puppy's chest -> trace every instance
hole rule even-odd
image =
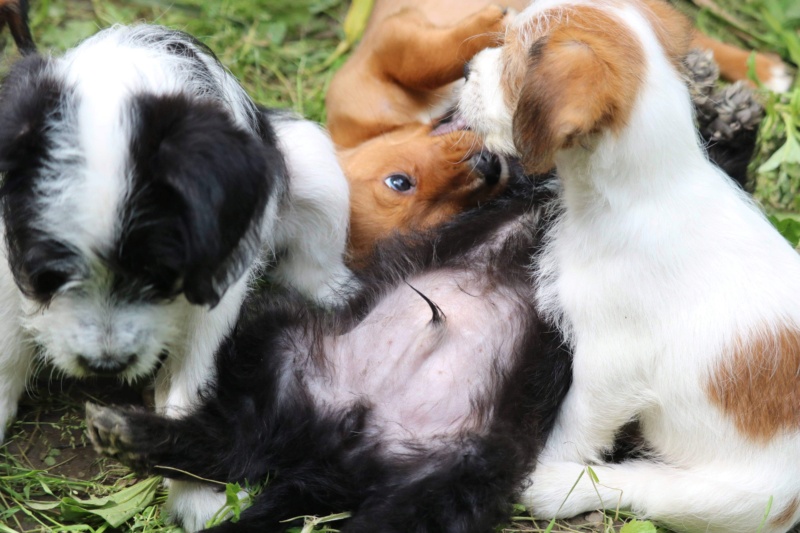
[[[356,401],[363,401],[371,406],[370,423],[390,441],[414,440],[447,435],[463,430],[479,430],[489,418],[489,407],[481,408],[497,384],[498,376],[513,364],[515,346],[525,317],[521,307],[506,287],[490,287],[470,272],[439,271],[413,278],[390,291],[358,326],[346,334],[323,340],[328,364],[323,368],[310,368],[306,374],[307,385],[318,404],[344,408]],[[439,307],[437,319],[428,302],[414,288]]]

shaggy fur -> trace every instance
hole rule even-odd
[[[181,478],[177,469],[218,481],[270,482],[236,523],[227,522],[212,531],[284,531],[294,524],[280,522],[295,516],[352,510],[355,515],[345,523],[342,532],[487,532],[509,514],[511,502],[550,429],[556,409],[570,384],[570,360],[558,336],[539,321],[526,266],[538,248],[540,215],[526,195],[462,217],[432,234],[384,244],[371,268],[364,275],[365,291],[334,315],[312,312],[290,295],[280,304],[272,297],[255,297],[248,303],[233,334],[218,353],[218,376],[203,405],[189,416],[176,420],[135,411],[88,406],[89,431],[97,449],[141,471]]]
[[[157,379],[156,408],[172,415],[186,412],[213,373],[213,355],[234,324],[253,276],[263,268],[269,278],[323,304],[333,302],[350,281],[350,272],[343,264],[348,212],[348,188],[327,135],[315,124],[258,108],[211,52],[189,35],[155,26],[107,28],[60,57],[29,56],[15,65],[4,81],[0,95],[0,202],[4,240],[0,270],[0,438],[32,373],[40,360],[71,376],[108,375],[130,380],[151,374],[163,359]],[[200,528],[208,516],[208,497],[197,504],[175,500],[178,491],[172,490],[170,505],[189,531]]]

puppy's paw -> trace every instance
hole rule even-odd
[[[493,4],[485,7],[478,14],[478,19],[483,29],[483,32],[490,33],[500,33],[505,31],[506,24],[511,19],[508,19],[508,13],[512,9]]]
[[[137,470],[141,470],[144,462],[144,455],[133,451],[135,442],[133,433],[124,411],[118,409],[100,406],[87,401],[85,408],[86,412],[86,423],[89,436],[95,450],[99,454],[114,458],[127,465]]]
[[[502,21],[503,28],[507,27],[517,16],[519,12],[515,9],[511,7],[503,8],[504,13],[504,17]]]

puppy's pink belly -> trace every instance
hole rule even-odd
[[[408,282],[440,307],[445,317],[441,323],[432,322],[433,314],[428,304],[407,285],[401,285],[385,297],[358,327],[343,336],[325,339],[325,350],[328,356],[328,367],[322,371],[308,373],[308,386],[317,401],[335,407],[344,407],[357,400],[364,400],[372,407],[371,422],[389,441],[447,436],[463,430],[480,430],[489,413],[479,413],[476,406],[492,387],[499,371],[505,371],[510,365],[523,314],[511,298],[501,289],[487,290],[480,281],[463,272],[437,272],[412,279]]]

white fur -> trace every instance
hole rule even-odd
[[[195,404],[200,390],[213,376],[213,356],[222,339],[232,330],[249,287],[262,263],[273,257],[273,252],[288,252],[271,271],[277,281],[323,303],[333,303],[349,286],[352,274],[343,264],[349,209],[348,187],[329,139],[316,124],[292,118],[277,120],[277,136],[288,167],[289,192],[278,182],[265,210],[261,232],[264,253],[228,289],[214,309],[192,305],[182,296],[168,303],[132,304],[113,298],[107,272],[96,254],[111,248],[121,226],[120,213],[129,196],[130,176],[124,172],[132,128],[131,95],[138,93],[165,95],[183,93],[221,101],[241,127],[255,132],[257,111],[235,79],[200,48],[194,50],[208,68],[200,70],[189,58],[167,52],[169,40],[157,39],[159,30],[144,25],[132,27],[117,26],[98,34],[54,62],[53,74],[76,92],[78,104],[49,126],[55,134],[53,162],[45,170],[46,199],[38,208],[36,225],[76,246],[92,268],[85,280],[67,285],[44,307],[24,297],[13,281],[3,244],[0,276],[0,442],[35,365],[34,346],[38,345],[44,358],[65,373],[78,376],[85,374],[76,357],[99,358],[106,354],[136,354],[137,360],[120,377],[130,379],[150,373],[163,350],[170,354],[157,378],[156,409],[171,415],[183,414]],[[224,501],[216,492],[187,483],[175,483],[168,502],[169,511],[190,531],[201,529]]]
[[[630,3],[599,4],[633,31],[646,54],[646,74],[627,127],[618,135],[603,131],[582,146],[556,153],[556,163],[563,187],[560,219],[549,232],[538,270],[540,306],[560,326],[574,350],[574,382],[522,500],[540,517],[569,516],[601,507],[622,507],[685,531],[756,532],[772,499],[771,511],[761,531],[784,532],[800,518],[797,510],[786,524],[770,522],[800,496],[800,427],[785,428],[765,443],[756,442],[738,431],[731,417],[710,401],[706,388],[714,370],[730,353],[736,339],[751,341],[787,328],[800,329],[800,258],[751,201],[704,156],[693,125],[691,101],[685,85],[665,56],[643,15]],[[602,452],[610,450],[619,427],[636,418],[656,457],[613,465],[603,464]],[[464,97],[478,98],[492,91],[468,86],[488,79],[477,73],[466,85]],[[570,496],[566,496],[588,463],[600,478],[596,490],[585,473]],[[478,129],[492,123],[493,117],[465,114]],[[461,110],[489,109],[495,104],[462,102]],[[520,16],[537,16],[538,2]],[[473,64],[480,71],[484,63],[479,55]],[[554,0],[547,7],[570,5]]]
[[[346,247],[349,219],[349,186],[336,157],[335,148],[327,133],[315,123],[287,118],[272,121],[279,139],[279,147],[284,154],[289,175],[289,199],[278,214],[279,224],[274,233],[273,249],[287,252],[271,275],[280,282],[288,283],[328,303],[334,302],[350,290],[351,274],[341,261],[341,251]]]
[[[788,92],[792,86],[794,79],[794,75],[785,64],[781,63],[771,66],[770,73],[770,78],[764,81],[765,86],[774,92],[781,93]]]
[[[501,48],[489,48],[476,55],[471,62],[469,81],[462,88],[459,104],[459,112],[468,122],[477,135],[481,136],[487,149],[498,154],[516,155],[512,137],[512,112],[508,108],[504,100],[500,84],[502,69]],[[480,116],[480,121],[474,118]]]

